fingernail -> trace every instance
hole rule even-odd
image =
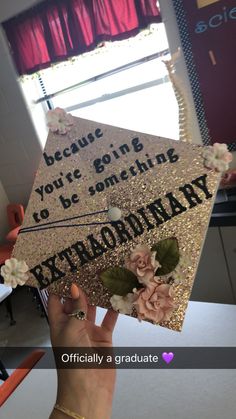
[[[76,284],[74,283],[72,283],[71,288],[71,294],[73,299],[78,299],[80,294],[79,291],[79,290]]]

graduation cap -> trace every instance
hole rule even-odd
[[[33,187],[23,223],[13,253],[14,262],[8,261],[2,271],[7,283],[13,263],[18,274],[18,283],[51,290],[62,296],[69,296],[71,282],[77,282],[87,294],[90,304],[108,308],[112,307],[120,312],[176,330],[181,329],[206,233],[219,180],[219,174],[213,168],[214,159],[219,162],[216,156],[216,148],[198,146],[119,128],[67,115],[63,110],[57,109],[49,113],[49,134]]]

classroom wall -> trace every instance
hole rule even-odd
[[[1,22],[8,19],[13,16],[33,6],[38,3],[39,3],[39,0],[1,0],[0,5],[0,18]]]
[[[1,61],[0,70],[0,118],[1,122],[0,127],[0,242],[3,242],[8,229],[8,225],[6,213],[6,207],[9,202],[18,202],[26,205],[31,190],[35,172],[41,155],[41,146],[22,94],[20,85],[17,80],[17,76],[10,56],[7,43],[0,27],[0,57]],[[39,0],[0,0],[0,23],[36,4]]]
[[[189,132],[191,136],[194,143],[202,144],[202,141],[200,132],[192,94],[186,66],[182,51],[180,53],[180,58],[176,66],[176,72],[178,77],[181,81],[184,94],[187,99],[188,106],[189,120],[190,118]],[[181,44],[175,13],[173,4],[171,0],[159,0],[160,7],[163,21],[165,25],[171,53],[175,53],[180,46],[181,49]],[[236,152],[233,152],[233,160],[231,164],[230,163],[230,168],[236,168]]]

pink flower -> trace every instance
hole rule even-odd
[[[153,281],[149,283],[147,287],[139,290],[134,291],[138,297],[134,304],[138,314],[138,319],[142,320],[146,319],[151,320],[156,323],[169,320],[174,308],[176,308],[173,298],[174,295],[172,286],[171,285]]]
[[[160,265],[158,261],[155,258],[157,252],[151,252],[149,248],[145,245],[137,245],[130,255],[129,259],[126,260],[125,267],[134,273],[137,277],[140,283],[147,285],[154,276],[157,269]]]

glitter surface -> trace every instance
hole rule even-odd
[[[62,278],[52,283],[48,289],[63,296],[68,296],[71,282],[76,280],[88,296],[90,304],[111,308],[109,300],[111,296],[100,280],[99,273],[110,266],[123,266],[125,258],[136,244],[146,244],[150,246],[165,238],[176,236],[181,254],[190,256],[191,266],[186,269],[184,283],[175,286],[175,301],[178,307],[168,322],[161,323],[162,326],[175,330],[181,330],[209,220],[220,175],[203,167],[202,147],[126,130],[86,120],[75,118],[75,124],[72,129],[66,136],[50,133],[44,151],[47,157],[42,157],[26,212],[21,234],[18,236],[13,255],[20,260],[25,260],[31,269],[39,265],[42,275],[50,281],[51,272],[43,262],[56,254],[56,268],[65,274]],[[106,212],[111,206],[120,208],[122,215],[121,221],[125,222],[125,217],[132,213],[137,216],[144,229],[143,234],[135,235],[129,224],[125,223],[127,230],[133,238],[120,245],[117,234],[111,224]],[[165,195],[171,192],[186,210],[157,226],[154,219],[147,206],[154,201],[160,198],[165,210],[171,215],[170,202]],[[81,266],[78,255],[71,246],[79,241],[83,242],[88,250],[90,245],[87,237],[92,234],[105,248],[105,253]],[[183,193],[179,188],[186,184],[192,185],[201,202],[191,208]],[[112,249],[104,245],[101,238],[101,228],[106,226],[112,231],[116,240],[116,246]],[[207,173],[207,187],[212,196],[207,200],[203,191],[190,182]],[[147,224],[137,210],[145,208],[145,214],[155,227],[148,231]],[[72,272],[65,255],[60,258],[57,254],[68,248],[69,262],[77,268]],[[28,285],[39,287],[36,277],[31,273]],[[78,146],[79,151],[66,157],[73,150]],[[178,160],[171,162],[171,156],[178,155]],[[75,202],[70,205],[68,199],[73,197]],[[79,138],[81,144],[89,144],[82,148],[79,144]],[[47,214],[46,208],[49,214],[47,218],[41,218]]]

